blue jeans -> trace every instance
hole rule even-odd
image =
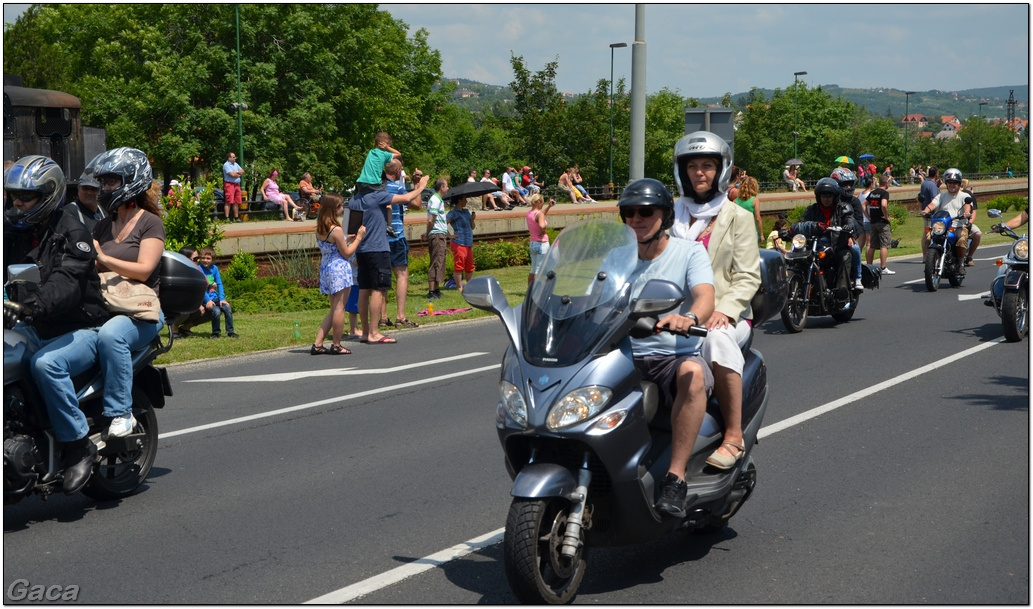
[[[16,328],[26,336],[31,349],[35,351],[30,359],[30,371],[45,404],[57,440],[61,442],[71,442],[85,437],[88,432],[87,418],[79,408],[72,378],[89,370],[98,359],[98,328],[89,328],[78,330],[50,339],[41,339],[32,327],[19,323]]]
[[[853,279],[861,279],[862,275],[861,266],[861,254],[859,245],[855,242],[850,248],[852,260]]]
[[[132,352],[141,349],[150,343],[164,326],[164,315],[160,314],[158,323],[136,321],[125,315],[115,315],[97,330],[98,342],[97,350],[104,378],[103,415],[111,418],[128,415],[131,411],[133,375]]]
[[[550,247],[550,243],[546,242],[530,241],[530,253],[531,263],[530,274],[536,274],[539,267],[540,267],[549,251]]]
[[[229,304],[222,306],[216,303],[211,309],[212,323],[212,334],[221,334],[220,316],[225,315],[226,321],[226,329],[228,334],[233,334],[235,332],[231,306]]]

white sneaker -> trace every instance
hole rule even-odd
[[[856,279],[855,281],[854,288],[857,289],[864,289],[864,287],[861,279]]]
[[[127,416],[121,417],[117,417],[112,420],[108,430],[108,437],[115,438],[128,436],[131,433],[136,423],[136,421],[131,413]]]
[[[887,267],[883,267],[882,269],[881,267],[881,274],[884,275],[896,275],[895,271],[892,270]]]

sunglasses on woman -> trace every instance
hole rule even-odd
[[[620,216],[624,221],[637,215],[643,218],[651,218],[656,210],[652,207],[624,207],[619,209]]]

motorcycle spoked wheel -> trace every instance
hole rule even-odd
[[[934,292],[938,289],[941,279],[939,266],[941,255],[938,251],[930,249],[926,252],[925,263],[925,282],[927,291]]]
[[[1020,290],[1004,292],[1001,307],[1001,314],[1004,336],[1007,342],[1020,342],[1028,332],[1028,295],[1025,289]]]
[[[521,602],[527,604],[565,604],[573,601],[587,568],[587,551],[583,539],[575,556],[568,558],[560,555],[560,547],[567,520],[566,513],[570,503],[559,498],[537,499],[516,498],[512,502],[506,524],[503,553],[505,573],[511,589]]]
[[[120,452],[107,455],[102,455],[82,493],[94,500],[99,501],[120,499],[132,495],[144,481],[152,468],[156,455],[158,444],[158,429],[154,409],[148,406],[140,411],[133,410],[136,423],[132,434],[144,434],[135,450]]]
[[[808,301],[807,296],[804,292],[804,282],[802,276],[796,273],[791,273],[789,277],[786,302],[781,312],[781,317],[784,325],[789,333],[798,333],[804,329],[808,315]]]

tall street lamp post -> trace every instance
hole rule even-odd
[[[798,94],[798,77],[807,74],[806,70],[805,71],[794,72],[794,129],[793,133],[794,141],[794,158],[798,158],[797,146],[798,132],[797,128],[798,118],[798,108],[797,104]]]
[[[987,102],[979,102],[979,125],[977,149],[977,176],[981,175],[981,135],[983,120],[983,106],[987,105]]]
[[[610,85],[609,106],[609,172],[608,187],[611,198],[614,189],[613,176],[613,146],[614,140],[613,117],[613,82],[614,60],[614,49],[627,47],[627,44],[623,42],[609,44],[611,55]]]
[[[905,124],[905,136],[904,140],[905,148],[905,155],[904,160],[905,169],[910,173],[910,166],[908,162],[908,157],[909,129],[910,121],[908,120],[909,112],[909,96],[917,93],[913,91],[906,91],[905,94],[906,101],[904,122]]]

